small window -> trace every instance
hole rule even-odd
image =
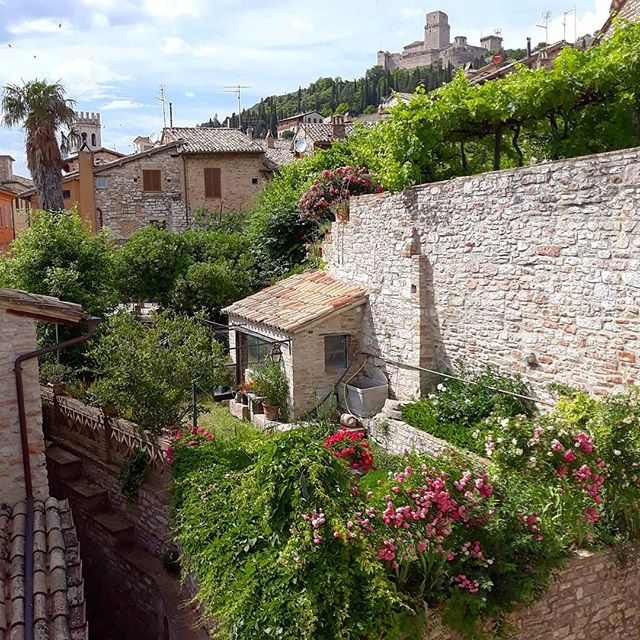
[[[97,134],[93,133],[91,135],[91,145],[94,147],[98,146],[97,145],[97,140],[96,135]]]
[[[221,170],[218,168],[204,168],[204,178],[205,198],[221,198]]]
[[[253,185],[257,185],[259,181],[257,177],[252,177],[252,183]]]
[[[63,190],[62,194],[64,200],[70,199],[71,195],[71,194],[70,190]]]
[[[348,341],[348,335],[331,335],[324,338],[325,344],[325,370],[345,369],[348,365],[348,357],[347,353]]]
[[[84,131],[81,135],[81,137],[83,144],[86,143],[87,139],[87,133],[85,132]]]
[[[99,177],[97,178],[96,179],[96,188],[101,190],[107,188],[107,179],[104,177]]]
[[[143,170],[143,191],[148,192],[161,192],[161,170]]]

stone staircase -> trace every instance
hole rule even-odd
[[[116,546],[121,546],[125,544],[135,544],[135,527],[109,506],[108,491],[84,478],[82,471],[82,459],[72,453],[55,445],[46,448],[46,458],[50,477],[54,479],[51,483],[52,495],[58,498],[67,498],[74,509],[79,509],[86,515],[91,517],[93,521]]]
[[[107,490],[87,479],[83,473],[83,465],[81,457],[55,444],[47,443],[45,454],[47,462],[51,495],[60,499],[68,499],[77,523],[90,518],[90,528],[96,544],[116,550],[123,560],[132,564],[144,575],[155,584],[173,631],[169,637],[179,640],[204,640],[210,636],[198,625],[199,616],[192,608],[184,604],[185,599],[181,594],[178,580],[167,573],[158,557],[153,555],[136,542],[136,527],[120,512],[111,506]],[[102,619],[91,623],[91,637],[99,640],[112,638]]]

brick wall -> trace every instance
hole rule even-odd
[[[244,211],[248,209],[253,198],[257,196],[265,180],[263,176],[263,154],[212,154],[205,156],[186,156],[189,206],[192,211],[197,207],[201,206],[213,211]],[[205,198],[204,168],[220,168],[222,198]],[[257,178],[257,183],[253,183],[253,178]]]
[[[55,397],[49,392],[44,390],[44,433],[48,440],[79,456],[83,462],[83,475],[108,492],[110,504],[134,525],[139,535],[139,544],[153,554],[159,555],[166,549],[168,536],[170,494],[169,493],[170,469],[164,460],[162,451],[166,448],[166,442],[162,441],[155,447],[153,464],[140,489],[138,500],[132,505],[127,506],[119,487],[119,474],[123,463],[136,445],[144,446],[148,441],[137,436],[135,427],[125,421],[105,417],[101,410],[87,406],[72,398],[61,396]]]
[[[14,366],[15,358],[26,352],[33,351],[36,347],[35,321],[31,319],[9,314],[0,304],[0,501],[12,505],[25,498],[25,490]],[[22,364],[24,394],[32,478],[35,498],[44,499],[49,496],[45,460],[37,360],[30,360]]]
[[[370,305],[365,314],[364,349],[387,360],[444,371],[460,360],[478,368],[491,364],[504,371],[520,373],[542,398],[547,384],[553,381],[575,386],[599,394],[618,389],[636,380],[639,366],[640,295],[640,152],[639,148],[422,185],[402,193],[366,196],[352,200],[349,222],[336,222],[324,250],[330,274],[368,289]],[[401,398],[409,398],[430,382],[424,373],[386,365],[393,391]]]
[[[111,236],[116,240],[121,242],[127,239],[135,230],[149,226],[153,222],[165,226],[171,232],[181,231],[187,227],[187,216],[183,195],[184,191],[182,159],[175,154],[175,148],[149,155],[143,155],[139,160],[126,162],[101,171],[95,176],[106,179],[106,189],[96,189],[96,208],[100,210],[97,215],[98,220],[102,219],[102,224],[111,230]],[[143,192],[143,170],[161,170],[161,192]]]
[[[529,608],[520,609],[510,616],[516,630],[513,640],[625,640],[640,637],[640,565],[636,556],[620,561],[614,549],[605,552],[592,554],[582,551],[578,557],[568,561],[557,582],[552,585],[545,597]],[[422,640],[459,640],[458,636],[442,625],[434,615],[430,627]]]

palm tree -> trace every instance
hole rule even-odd
[[[24,83],[22,86],[8,84],[3,88],[2,108],[2,123],[8,127],[23,125],[26,135],[25,145],[28,167],[39,195],[40,208],[50,211],[60,211],[64,208],[62,192],[62,158],[56,134],[64,126],[72,129],[75,115],[74,111],[75,101],[65,98],[65,88],[58,82],[50,84],[37,80]]]

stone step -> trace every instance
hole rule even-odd
[[[97,513],[91,515],[92,519],[104,530],[107,535],[111,537],[116,545],[127,544],[133,542],[135,535],[135,528],[130,522],[113,511],[105,511]]]
[[[54,445],[47,448],[45,452],[48,467],[51,474],[58,478],[65,480],[71,480],[80,478],[82,473],[82,460],[77,456],[71,453],[66,450]]]
[[[108,510],[108,496],[106,491],[100,487],[84,479],[74,479],[65,482],[66,493],[72,505],[77,505],[83,510],[93,514]]]

